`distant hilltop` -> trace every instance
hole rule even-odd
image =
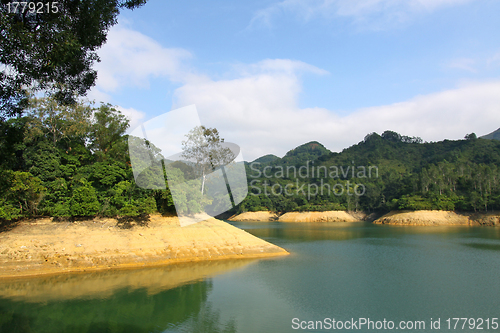
[[[269,163],[275,160],[279,159],[279,157],[275,155],[271,154],[270,154],[263,156],[259,158],[258,158],[251,163]]]

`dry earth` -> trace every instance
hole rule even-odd
[[[240,229],[213,218],[190,226],[180,227],[177,217],[163,217],[159,215],[153,215],[145,223],[121,222],[115,219],[99,219],[74,222],[54,222],[50,219],[40,219],[19,222],[13,229],[0,232],[0,278],[18,277],[69,272],[93,271],[114,268],[130,268],[162,265],[181,262],[237,258],[254,258],[289,254],[284,249],[262,240]]]
[[[229,218],[230,221],[247,222],[268,222],[277,221],[278,219],[278,214],[268,211],[258,211],[256,212],[248,212],[242,213],[238,215],[235,215]]]
[[[489,226],[500,225],[500,212],[474,213],[460,213],[452,211],[436,211],[422,210],[420,211],[394,211],[389,213],[374,221],[375,224],[409,225],[478,225],[487,225]]]
[[[364,221],[367,216],[363,213],[358,213],[342,211],[307,212],[289,212],[282,215],[281,216],[275,213],[267,211],[258,211],[256,212],[247,212],[230,217],[229,220],[233,221],[248,222],[270,222],[274,221],[285,222],[357,222]]]

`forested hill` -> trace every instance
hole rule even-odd
[[[255,164],[255,162],[260,163],[269,163],[280,158],[277,156],[272,154],[268,154],[268,155],[263,156],[253,161]]]
[[[446,140],[438,142],[424,143],[417,137],[407,137],[391,131],[387,131],[380,135],[374,133],[367,135],[363,141],[346,149],[339,153],[330,152],[319,143],[308,143],[288,152],[283,158],[262,164],[248,164],[249,188],[252,192],[240,206],[239,211],[254,210],[300,211],[313,210],[336,210],[340,209],[373,211],[378,210],[411,209],[484,210],[500,209],[500,141],[475,138],[475,134],[468,134],[464,140]],[[312,144],[319,148],[315,155]],[[363,195],[353,195],[356,185],[358,194]],[[297,173],[302,165],[302,174]]]
[[[85,216],[137,216],[158,211],[175,213],[169,190],[147,190],[139,188],[134,181],[129,157],[126,131],[129,121],[117,110],[106,104],[96,107],[89,105],[79,104],[72,106],[60,106],[54,99],[44,98],[32,101],[33,107],[26,111],[24,116],[11,118],[0,123],[0,220],[10,220],[23,217],[46,216],[61,218],[69,218]]]

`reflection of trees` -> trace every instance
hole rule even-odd
[[[3,281],[0,285],[0,332],[152,332],[163,331],[168,328],[176,327],[175,331],[198,332],[203,331],[234,332],[234,324],[230,322],[221,323],[217,312],[206,301],[212,289],[211,281],[207,277],[246,266],[256,259],[227,260],[172,264],[167,266],[134,270],[122,270],[42,277],[25,280]],[[190,327],[205,327],[206,329],[190,329]]]
[[[269,228],[243,229],[255,236],[261,238],[275,238],[284,239],[302,242],[304,241],[327,240],[346,240],[366,237],[367,233],[365,229],[359,228],[340,227],[332,228],[327,226],[323,227],[317,224],[309,225],[305,224],[297,225],[288,225],[277,228]]]
[[[228,333],[237,332],[236,324],[234,320],[230,320],[229,322],[225,323],[221,323],[220,316],[217,310],[212,309],[211,303],[205,303],[203,307],[196,317],[191,317],[186,321],[179,326],[175,327],[174,332],[184,332],[188,333],[197,332],[215,332]],[[168,329],[166,332],[170,332]]]
[[[161,332],[170,327],[187,324],[188,326],[213,327],[215,331],[227,332],[223,328],[232,328],[228,332],[234,331],[234,324],[224,324],[220,322],[219,315],[206,303],[207,297],[212,288],[211,281],[202,281],[161,292],[153,295],[149,295],[147,289],[139,289],[131,291],[125,288],[117,291],[109,297],[102,299],[75,299],[64,301],[52,301],[45,303],[33,303],[16,301],[5,299],[0,300],[0,332],[147,332]]]

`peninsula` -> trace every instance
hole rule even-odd
[[[229,224],[213,218],[190,226],[180,227],[177,217],[164,217],[157,214],[151,216],[147,222],[139,224],[131,223],[121,224],[117,219],[105,218],[73,222],[55,222],[50,218],[21,221],[12,230],[0,232],[0,278],[22,277],[73,272],[86,272],[111,269],[144,267],[165,265],[174,263],[224,259],[255,258],[284,255],[289,254],[284,249],[269,243]]]

